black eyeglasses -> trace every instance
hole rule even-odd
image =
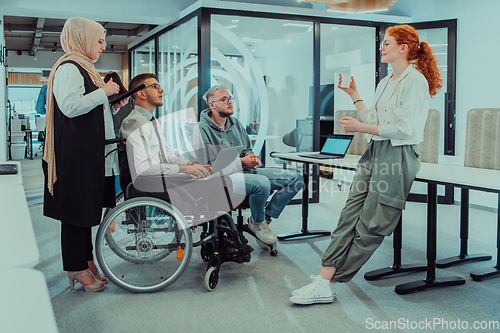
[[[143,89],[150,87],[154,87],[153,88],[158,90],[159,88],[160,90],[161,86],[159,83],[154,83],[152,84],[147,86]]]
[[[229,104],[229,100],[230,101],[233,103],[235,100],[235,98],[233,97],[227,98],[229,97],[226,97],[222,98],[218,100],[212,101],[212,103],[218,102],[221,101],[225,103],[225,104]]]

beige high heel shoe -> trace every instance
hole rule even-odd
[[[106,286],[106,284],[102,282],[94,280],[94,282],[90,284],[86,285],[84,285],[83,280],[84,280],[82,274],[84,274],[87,272],[92,276],[91,272],[87,269],[88,270],[78,271],[68,271],[67,274],[71,290],[74,290],[75,282],[75,281],[80,283],[83,287],[86,292],[97,292],[103,290]]]
[[[99,272],[94,262],[95,261],[88,261],[89,270],[95,278],[95,279],[105,283],[109,282],[108,281],[107,277],[103,274],[99,273]]]

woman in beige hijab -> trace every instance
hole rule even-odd
[[[47,90],[46,142],[42,161],[45,177],[44,215],[61,221],[61,240],[63,268],[67,273],[71,289],[74,289],[75,280],[84,286],[85,291],[90,292],[103,290],[107,281],[106,277],[99,273],[93,259],[92,235],[91,227],[100,224],[102,207],[114,207],[114,175],[118,175],[117,152],[106,155],[114,148],[105,144],[105,139],[114,138],[112,112],[127,103],[128,99],[116,105],[110,106],[107,97],[118,93],[120,87],[110,79],[105,85],[93,63],[97,60],[106,46],[105,38],[106,31],[98,22],[76,17],[66,20],[61,36],[61,44],[66,53],[56,62],[50,74]]]

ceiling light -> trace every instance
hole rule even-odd
[[[239,21],[239,19],[233,19],[232,22],[234,23],[238,23]]]
[[[338,27],[331,27],[332,30],[337,30],[340,28]]]
[[[238,26],[236,25],[228,25],[230,26],[225,26],[226,29],[230,29],[235,28]]]
[[[246,37],[243,37],[242,40],[244,42],[256,43],[260,43],[263,42],[263,39],[254,39]]]
[[[305,2],[314,3],[325,4],[327,10],[334,12],[340,12],[347,13],[345,12],[356,13],[362,13],[375,12],[383,10],[386,11],[392,8],[396,4],[398,0],[372,0],[368,1],[364,0],[304,0]]]
[[[302,27],[311,28],[312,26],[312,24],[297,23],[293,23],[287,22],[289,23],[284,23],[283,25],[284,27],[289,26],[298,27]]]
[[[384,12],[389,10],[389,8],[387,8],[383,9],[370,10],[362,11],[356,11],[356,13],[371,13],[380,12]]]
[[[256,49],[251,49],[252,52],[256,52]]]

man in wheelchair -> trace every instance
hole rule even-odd
[[[225,86],[218,85],[209,89],[203,97],[209,108],[202,111],[197,129],[195,128],[193,142],[205,148],[196,150],[199,154],[198,159],[204,163],[212,163],[222,147],[230,146],[238,149],[244,174],[245,190],[248,197],[251,214],[248,220],[248,227],[257,237],[257,242],[262,249],[268,249],[268,245],[273,245],[277,243],[277,239],[268,226],[272,218],[277,219],[285,207],[303,186],[303,177],[295,171],[276,168],[260,168],[261,160],[252,152],[252,143],[244,127],[238,119],[233,116],[233,98]],[[271,191],[276,191],[268,203],[267,200]]]
[[[238,178],[235,174],[227,175],[214,174],[210,176],[211,165],[201,165],[194,161],[189,161],[174,154],[167,144],[159,121],[153,117],[155,108],[163,105],[163,91],[154,74],[140,74],[133,78],[129,85],[130,90],[144,83],[146,87],[134,94],[135,108],[123,121],[120,128],[120,133],[126,140],[128,163],[133,186],[129,187],[132,196],[147,195],[167,201],[184,213],[198,215],[195,224],[207,222],[209,218],[218,216],[232,209],[232,205],[238,205],[244,198],[244,193],[236,194],[232,186]],[[226,236],[222,237],[228,254],[238,254],[238,241]],[[245,254],[250,253],[253,249],[247,244],[247,240],[240,234]],[[202,206],[213,213],[204,218],[199,216]]]
[[[168,174],[172,175],[182,173],[193,176],[195,178],[204,178],[209,175],[210,165],[202,165],[184,159],[175,155],[168,146],[158,124],[153,115],[155,108],[163,105],[163,90],[159,84],[154,74],[140,74],[132,79],[129,86],[131,90],[143,83],[147,86],[133,95],[136,106],[132,111],[123,121],[120,128],[120,133],[127,141],[127,147],[131,146],[135,148],[134,151],[133,161],[136,173],[131,175],[134,180],[139,175],[147,175]]]

